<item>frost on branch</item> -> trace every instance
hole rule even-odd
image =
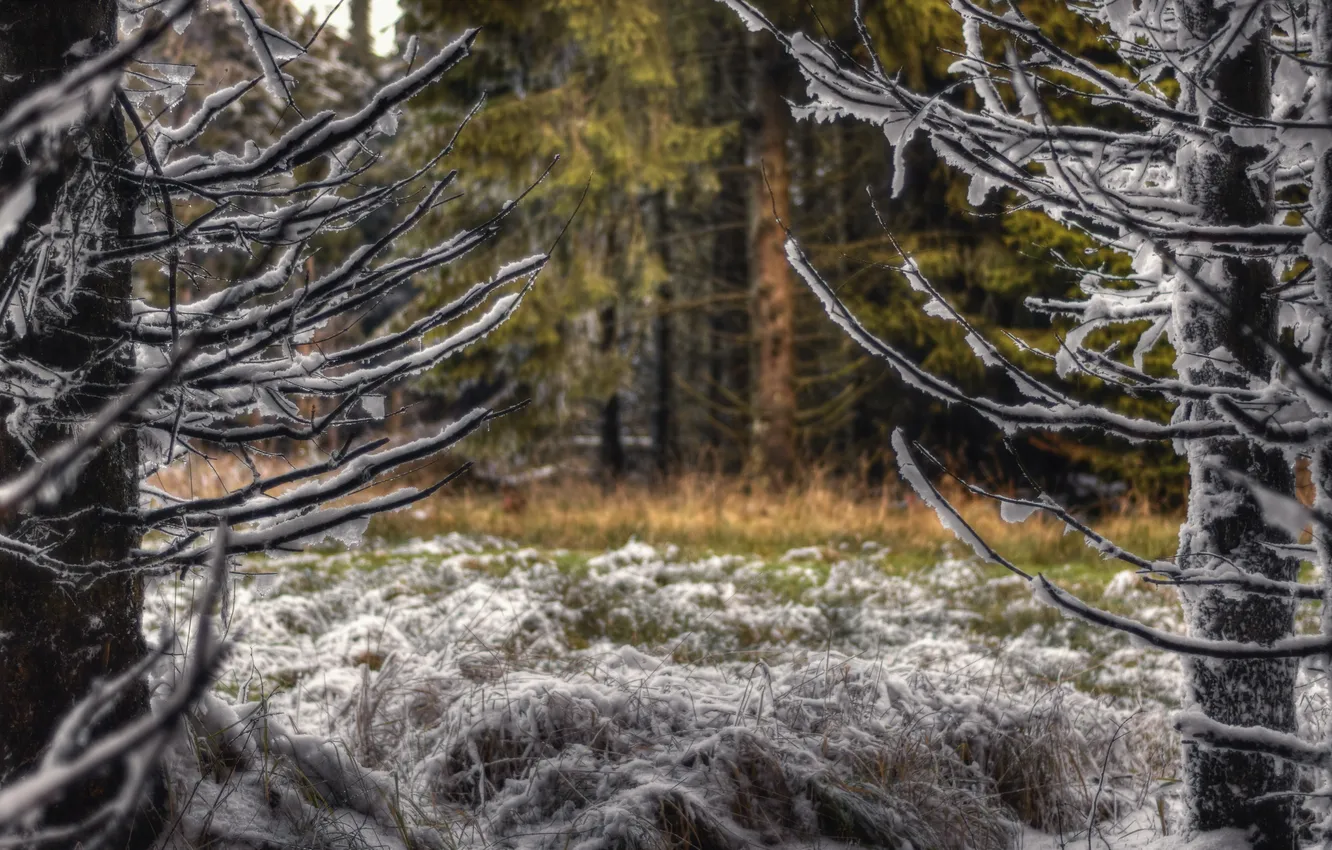
[[[1331,586],[1299,582],[1299,559],[1313,560],[1325,577],[1332,574],[1332,220],[1332,8],[1323,0],[1297,6],[1253,0],[1091,0],[1066,4],[1099,39],[1094,53],[1077,52],[1025,14],[1027,4],[953,0],[960,46],[947,93],[915,91],[893,70],[801,33],[787,33],[747,0],[724,0],[750,28],[768,31],[796,61],[807,91],[796,116],[819,121],[850,119],[879,126],[894,149],[893,192],[904,191],[907,143],[920,139],[968,182],[971,205],[997,198],[1011,209],[1036,210],[1120,260],[1117,264],[1059,265],[1081,277],[1078,297],[1029,299],[1028,307],[1055,323],[1057,345],[1044,352],[1021,340],[990,340],[940,295],[909,256],[903,258],[896,275],[926,297],[925,314],[960,324],[976,357],[1014,392],[977,399],[923,368],[858,320],[792,237],[786,255],[835,323],[868,352],[887,361],[909,386],[950,404],[968,405],[1009,436],[1037,430],[1103,435],[1136,443],[1168,440],[1190,463],[1189,510],[1173,560],[1148,559],[1108,540],[1045,494],[1024,501],[960,483],[973,493],[998,500],[1005,520],[1042,512],[1085,537],[1088,545],[1135,568],[1145,580],[1177,586],[1189,620],[1188,636],[1163,632],[1092,607],[1037,576],[1029,580],[1038,598],[1084,620],[1128,632],[1149,645],[1188,655],[1181,728],[1190,739],[1184,766],[1193,830],[1250,829],[1264,848],[1292,845],[1295,761],[1309,768],[1327,768],[1323,743],[1303,751],[1294,741],[1295,660],[1325,658],[1332,648],[1332,606],[1325,606],[1323,634],[1295,634],[1296,604],[1323,600]],[[982,558],[1027,575],[983,540],[929,480],[903,434],[893,442],[903,475],[953,532]],[[1156,400],[1169,417],[1121,413],[1133,407],[1088,402],[1087,384],[1130,399]],[[1312,460],[1315,497],[1312,510],[1294,499],[1294,466],[1301,457]],[[1150,367],[1147,356],[1169,344],[1175,356],[1172,368]],[[862,55],[877,56],[864,22],[858,20]],[[1112,110],[1114,124],[1069,118]],[[1035,355],[1054,366],[1048,377],[1029,368]],[[1313,545],[1298,540],[1311,527]]]
[[[166,736],[208,683],[216,647],[198,648],[199,661],[148,716],[139,625],[143,577],[183,572],[236,555],[287,549],[329,538],[354,543],[372,515],[423,500],[467,469],[457,462],[417,489],[387,486],[395,476],[426,466],[505,411],[475,408],[430,433],[394,442],[372,431],[399,412],[384,405],[397,383],[442,365],[511,317],[547,261],[544,252],[515,260],[407,325],[362,333],[358,318],[496,237],[515,207],[506,202],[441,241],[407,249],[414,226],[445,214],[460,182],[444,150],[411,168],[387,167],[379,154],[404,105],[468,56],[476,31],[401,66],[378,88],[351,72],[363,98],[334,97],[317,81],[337,62],[315,44],[284,35],[248,0],[197,8],[191,0],[122,1],[122,42],[111,24],[57,53],[69,70],[0,103],[0,439],[7,475],[0,485],[0,549],[8,604],[0,621],[0,671],[30,668],[19,652],[44,652],[40,629],[66,626],[40,618],[80,618],[95,636],[107,612],[115,612],[129,661],[59,671],[85,690],[96,676],[117,673],[83,702],[38,694],[39,685],[7,680],[3,719],[49,713],[56,741],[16,756],[14,722],[0,744],[0,829],[60,831],[69,839],[111,836],[109,824],[132,817]],[[336,800],[372,810],[319,747],[271,728],[267,734]],[[162,486],[175,470],[208,464],[225,454],[251,477],[217,497]],[[125,790],[57,824],[42,821],[48,800],[79,795],[110,774]],[[194,68],[174,46],[190,40],[244,53],[219,63],[247,75],[214,87],[216,68]],[[43,601],[20,641],[15,587]],[[75,635],[66,657],[104,659],[101,641]],[[292,460],[285,469],[261,471],[260,457],[283,449]],[[338,249],[327,237],[350,232],[365,236],[354,250]],[[93,720],[112,731],[88,741]],[[219,529],[230,529],[225,555],[219,555]]]
[[[251,141],[240,155],[199,145],[209,126],[227,112],[246,109],[258,77],[209,95],[183,115],[168,91],[137,99],[167,111],[128,116],[138,130],[131,156],[106,167],[141,186],[143,206],[136,231],[115,240],[91,227],[95,209],[73,207],[64,212],[69,227],[29,235],[21,247],[24,261],[7,268],[0,295],[8,320],[3,338],[5,381],[17,404],[5,425],[20,440],[45,415],[46,405],[78,385],[78,373],[56,374],[23,355],[23,339],[45,312],[69,300],[68,282],[123,261],[160,270],[153,281],[159,295],[143,297],[111,333],[133,342],[145,391],[86,429],[101,434],[115,427],[136,431],[142,446],[140,477],[150,484],[158,473],[208,451],[226,451],[250,467],[267,439],[307,441],[374,421],[387,387],[438,365],[503,323],[546,261],[542,254],[511,264],[407,327],[347,345],[334,341],[348,319],[494,237],[513,207],[503,205],[489,219],[465,226],[445,241],[410,253],[394,249],[399,238],[446,203],[457,178],[436,159],[401,178],[374,184],[375,142],[399,107],[465,57],[476,32],[470,31],[371,95],[364,105],[343,115],[323,110],[292,122],[265,141]],[[380,476],[448,449],[495,413],[477,409],[433,436],[400,446],[349,442],[315,463],[253,480],[222,498],[188,500],[147,485],[137,523],[166,542],[141,549],[124,568],[169,571],[199,563],[219,520],[237,527],[233,551],[261,551],[290,544],[378,511],[400,507],[431,492],[403,492],[352,508],[320,508],[360,490]],[[248,4],[235,0],[234,10],[250,39],[265,81],[275,86],[299,60],[288,41],[276,38]],[[329,268],[318,262],[318,237],[324,232],[354,227],[372,214],[402,208],[388,232]],[[0,495],[13,506],[36,497],[53,504],[59,479],[43,474],[44,491],[16,479]],[[65,288],[50,288],[49,266],[59,263],[88,269],[63,277]],[[121,97],[121,109],[138,111],[130,98]]]

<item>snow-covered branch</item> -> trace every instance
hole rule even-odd
[[[371,329],[360,320],[385,300],[398,304],[498,235],[521,197],[459,226],[450,238],[425,240],[414,235],[424,221],[435,227],[459,192],[457,171],[446,168],[452,140],[414,167],[383,161],[384,138],[395,132],[402,107],[467,57],[478,33],[469,30],[431,56],[397,64],[398,76],[363,92],[358,104],[338,111],[309,106],[303,85],[316,51],[273,28],[250,0],[232,0],[227,9],[196,9],[193,0],[87,6],[87,37],[69,45],[43,30],[52,59],[35,72],[0,77],[0,289],[0,452],[6,468],[0,487],[0,662],[7,692],[0,704],[0,847],[109,840],[140,811],[164,742],[207,686],[225,647],[210,623],[230,558],[302,546],[329,537],[351,543],[375,514],[401,509],[431,495],[469,469],[461,460],[419,490],[393,483],[408,472],[420,472],[479,428],[510,411],[481,407],[461,413],[432,434],[390,440],[367,433],[398,412],[386,408],[388,396],[403,380],[441,366],[500,327],[516,311],[548,260],[543,252],[503,264],[444,304]],[[172,647],[174,636],[146,657],[140,627],[144,576],[206,567],[212,579],[191,624],[189,661],[150,713],[143,674]],[[253,74],[196,98],[188,84],[196,68],[154,60],[190,27],[213,27],[209,39],[238,36]],[[210,460],[220,450],[245,463],[253,477],[222,495],[173,492],[160,478]],[[262,474],[253,458],[287,448],[291,468]],[[310,443],[306,452],[273,445],[274,439]],[[0,20],[0,43],[22,33]],[[227,144],[228,125],[249,128]]]
[[[980,559],[1002,565],[1030,582],[1037,598],[1082,621],[1128,634],[1148,646],[1192,657],[1180,730],[1198,745],[1185,753],[1193,829],[1252,828],[1279,845],[1295,844],[1288,808],[1293,774],[1283,762],[1330,769],[1326,746],[1306,744],[1293,734],[1295,659],[1332,655],[1332,317],[1332,13],[1324,0],[1295,5],[1256,0],[1077,0],[1066,7],[1098,41],[1087,51],[1026,16],[1020,5],[951,0],[962,43],[944,91],[920,91],[880,61],[856,6],[863,63],[842,47],[779,27],[750,0],[723,0],[749,28],[781,43],[800,71],[808,97],[793,112],[811,121],[856,120],[879,127],[894,150],[893,193],[907,187],[907,144],[919,139],[969,184],[968,202],[976,208],[997,193],[1005,208],[1037,211],[1119,261],[1055,262],[1056,271],[1080,275],[1080,297],[1032,298],[1027,306],[1054,319],[1056,344],[1046,351],[1012,334],[1012,357],[947,300],[906,255],[894,275],[925,297],[925,314],[957,325],[978,360],[1014,390],[975,397],[925,368],[855,315],[791,235],[786,256],[836,324],[865,351],[886,361],[907,385],[941,401],[974,409],[1005,433],[1073,430],[1136,442],[1169,442],[1190,464],[1189,507],[1173,560],[1146,559],[1115,544],[1044,494],[1034,500],[998,495],[963,481],[970,493],[999,502],[1006,519],[1041,512],[1080,534],[1101,554],[1128,562],[1148,581],[1175,586],[1189,614],[1190,635],[1174,634],[1087,604],[994,549],[931,482],[901,430],[892,442],[903,477]],[[1294,610],[1301,601],[1323,602],[1322,634],[1296,634]],[[1103,399],[1116,393],[1127,399],[1155,398],[1170,415],[1130,415]],[[1315,505],[1306,508],[1295,497],[1295,463],[1312,459]],[[1313,560],[1323,573],[1321,586],[1297,580],[1300,559]],[[1147,359],[1168,345],[1174,354],[1172,374]],[[1052,378],[1037,377],[1032,362],[1055,371]],[[1294,545],[1311,528],[1313,546]]]

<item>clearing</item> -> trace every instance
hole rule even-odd
[[[453,535],[251,561],[234,578],[222,618],[237,645],[216,687],[169,758],[179,846],[223,846],[713,848],[868,845],[906,848],[1144,846],[1169,834],[1177,820],[1175,769],[1178,743],[1167,719],[1177,697],[1178,661],[1066,619],[1034,602],[1024,584],[945,547],[928,564],[873,542],[800,547],[778,554],[683,554],[677,547],[633,541],[600,554],[527,546],[480,534]],[[1045,571],[1086,598],[1168,629],[1181,627],[1173,595],[1144,586],[1112,566],[1078,562]],[[148,629],[183,620],[194,585],[188,580],[161,582],[152,589]],[[1320,715],[1322,689],[1304,688],[1306,723]]]

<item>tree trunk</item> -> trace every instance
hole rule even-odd
[[[674,345],[671,309],[673,304],[673,291],[670,283],[663,283],[658,286],[657,294],[658,310],[655,323],[656,346],[655,393],[652,428],[654,463],[658,475],[663,479],[669,475],[673,460],[673,434],[672,397]]]
[[[669,278],[657,287],[657,308],[655,320],[656,354],[652,424],[653,457],[657,475],[664,479],[670,474],[675,458],[675,435],[673,387],[676,367],[674,299],[674,288]],[[655,226],[662,266],[670,276],[672,268],[671,238],[674,228],[672,214],[668,209],[664,192],[654,198]]]
[[[775,40],[751,35],[751,76],[754,92],[754,112],[749,139],[748,164],[752,171],[749,217],[749,247],[752,305],[752,327],[756,348],[754,414],[754,460],[758,472],[779,484],[790,480],[795,466],[794,320],[795,290],[793,275],[785,255],[783,225],[790,225],[790,177],[786,146],[789,134],[789,108],[783,99],[780,78],[784,54]]]
[[[1323,122],[1332,120],[1332,0],[1311,0],[1309,8],[1311,33],[1313,44],[1310,59],[1315,63],[1311,71],[1316,81],[1314,101],[1311,105],[1312,119]],[[1315,289],[1321,311],[1319,322],[1321,334],[1320,345],[1312,367],[1325,383],[1332,384],[1332,265],[1316,255],[1313,261]],[[1332,146],[1325,143],[1323,150],[1317,151],[1310,195],[1312,223],[1315,231],[1325,239],[1332,224]],[[1321,631],[1326,636],[1332,636],[1332,527],[1315,520],[1313,528],[1313,543],[1316,548],[1318,563],[1322,565],[1323,599],[1321,614]],[[1314,507],[1317,515],[1332,516],[1332,445],[1324,443],[1315,448],[1311,460],[1311,480],[1314,490]],[[1332,672],[1332,657],[1325,657],[1324,668]],[[1332,690],[1332,676],[1326,676],[1326,687]],[[1324,839],[1325,848],[1332,842],[1332,834]],[[1327,740],[1332,742],[1332,729]]]
[[[618,479],[624,475],[627,461],[622,437],[621,402],[619,390],[613,388],[603,406],[601,422],[600,456],[603,473],[610,480]],[[617,305],[613,302],[602,309],[600,317],[602,334],[601,349],[604,357],[608,360],[613,355],[617,336]]]
[[[714,302],[709,309],[707,342],[708,356],[707,407],[709,414],[708,436],[716,472],[738,472],[748,460],[743,438],[749,433],[746,423],[752,374],[747,342],[750,331],[750,316],[743,302],[749,275],[746,226],[746,200],[747,180],[743,168],[744,154],[741,144],[727,145],[722,157],[727,166],[720,169],[718,191],[711,206],[709,224],[716,230],[710,259],[707,292]]]
[[[68,497],[52,508],[0,519],[0,533],[51,548],[49,554],[79,571],[57,582],[55,575],[14,556],[0,555],[0,759],[0,783],[32,769],[59,719],[86,693],[94,679],[121,673],[143,657],[145,648],[141,633],[142,585],[138,577],[105,569],[125,560],[139,538],[138,526],[125,518],[137,507],[137,438],[131,433],[108,446],[86,469]],[[78,374],[81,382],[60,388],[51,407],[42,408],[31,435],[31,450],[5,428],[0,428],[0,470],[7,478],[33,462],[36,453],[60,440],[133,380],[134,350],[117,337],[113,323],[129,319],[130,269],[122,265],[89,273],[76,283],[68,309],[57,312],[41,299],[20,345],[25,356],[55,371]],[[77,61],[70,48],[86,39],[94,50],[106,50],[116,42],[115,0],[48,0],[0,4],[0,112]],[[103,232],[122,233],[133,224],[134,187],[110,177],[100,164],[124,155],[126,140],[120,115],[92,116],[84,130],[61,139],[60,167],[39,184],[35,204],[19,233],[47,223],[58,205],[73,212],[87,235],[82,251],[105,247]],[[75,823],[119,790],[119,777],[109,771],[73,789],[48,817],[53,823]],[[147,688],[141,683],[102,718],[99,729],[112,728],[149,710]],[[18,260],[16,238],[0,256],[0,272],[11,275]],[[20,155],[0,150],[0,171],[24,168]],[[141,830],[129,846],[142,846],[152,837]],[[0,409],[0,421],[12,410],[12,402]]]
[[[1294,494],[1294,470],[1281,453],[1240,438],[1192,441],[1188,453],[1191,475],[1187,520],[1181,530],[1179,559],[1181,568],[1225,570],[1232,566],[1276,580],[1295,581],[1298,563],[1271,552],[1264,542],[1289,542],[1289,535],[1268,525],[1247,486],[1234,479],[1235,473],[1280,492]],[[1195,263],[1190,270],[1201,286],[1182,286],[1177,298],[1174,337],[1181,376],[1190,384],[1235,385],[1239,379],[1217,362],[1217,349],[1224,349],[1254,375],[1267,375],[1272,363],[1262,344],[1244,330],[1245,324],[1271,341],[1277,339],[1276,302],[1263,296],[1275,282],[1267,262],[1224,258]],[[1249,832],[1254,848],[1287,850],[1296,846],[1292,797],[1287,794],[1256,801],[1257,796],[1293,790],[1296,777],[1294,766],[1263,755],[1185,745],[1183,754],[1191,830],[1203,832],[1234,827]],[[1186,662],[1185,706],[1223,723],[1295,732],[1295,660],[1243,661],[1193,659]],[[1273,221],[1272,183],[1246,170],[1263,156],[1262,149],[1241,147],[1228,140],[1216,147],[1185,141],[1179,159],[1185,164],[1186,198],[1199,209],[1200,224],[1257,225]],[[1214,587],[1193,587],[1182,593],[1191,633],[1206,639],[1269,643],[1294,633],[1294,601],[1232,592]],[[1210,96],[1243,114],[1267,115],[1271,106],[1266,38],[1259,34],[1239,51],[1211,65]],[[1200,45],[1218,31],[1231,7],[1208,0],[1190,0],[1180,5],[1182,26]],[[1209,420],[1220,416],[1210,402],[1182,402],[1176,420]],[[1206,69],[1212,61],[1206,51],[1191,56],[1193,68]],[[1187,86],[1182,97],[1192,100],[1200,95]]]
[[[350,0],[350,40],[353,53],[356,60],[362,67],[368,66],[373,54],[372,47],[373,41],[370,28],[371,12],[371,0]]]

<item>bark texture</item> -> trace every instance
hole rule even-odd
[[[1267,524],[1248,487],[1231,477],[1235,473],[1283,493],[1294,494],[1294,470],[1283,454],[1242,439],[1213,439],[1191,442],[1188,453],[1191,475],[1187,520],[1181,531],[1179,558],[1181,567],[1226,569],[1230,566],[1278,580],[1295,581],[1298,563],[1273,553],[1264,542],[1289,542],[1289,535]],[[1210,258],[1189,266],[1199,285],[1186,287],[1177,296],[1174,336],[1182,378],[1192,384],[1233,385],[1242,382],[1225,364],[1229,356],[1257,375],[1268,374],[1272,363],[1260,338],[1277,339],[1276,302],[1263,296],[1274,283],[1269,264],[1230,258]],[[1255,801],[1258,796],[1294,789],[1295,767],[1264,755],[1185,746],[1183,754],[1191,830],[1202,832],[1228,828],[1247,830],[1256,849],[1283,850],[1297,846],[1291,795]],[[1196,659],[1186,663],[1185,704],[1222,723],[1296,731],[1295,684],[1297,662]],[[1182,142],[1180,160],[1188,200],[1198,207],[1200,224],[1253,225],[1271,222],[1274,208],[1271,182],[1247,170],[1262,158],[1263,150],[1238,146],[1228,140],[1218,147]],[[1294,604],[1287,600],[1208,587],[1185,589],[1183,596],[1191,634],[1210,639],[1269,643],[1294,633]],[[1194,68],[1211,72],[1182,94],[1195,104],[1218,103],[1244,113],[1267,116],[1270,109],[1270,74],[1265,36],[1258,36],[1228,58],[1213,62],[1203,50]],[[1229,7],[1206,0],[1190,0],[1180,5],[1183,25],[1198,45],[1206,43],[1224,24]],[[1177,409],[1176,419],[1206,420],[1220,415],[1210,402],[1186,402]]]
[[[1312,72],[1316,80],[1312,118],[1323,121],[1332,120],[1332,0],[1311,0],[1309,7],[1313,47],[1311,58],[1316,64]],[[1324,381],[1332,383],[1332,265],[1322,259],[1314,257],[1315,291],[1322,309],[1318,327],[1318,358],[1312,366]],[[1310,201],[1314,227],[1318,233],[1327,234],[1332,223],[1332,140],[1325,140],[1316,152],[1315,169],[1311,186]],[[1332,515],[1332,447],[1325,443],[1315,449],[1311,461],[1311,479],[1314,489],[1314,508],[1324,516]],[[1316,521],[1313,528],[1313,541],[1321,564],[1332,564],[1332,527]],[[1324,599],[1321,614],[1323,635],[1332,635],[1332,569],[1323,569]],[[1332,669],[1332,659],[1325,659],[1328,669]],[[1332,678],[1326,684],[1332,690]]]
[[[139,577],[112,571],[138,542],[138,529],[124,518],[137,504],[137,444],[132,434],[110,445],[83,473],[69,496],[57,505],[0,520],[0,530],[6,535],[52,547],[49,554],[75,567],[76,577],[61,579],[14,556],[0,556],[0,782],[11,779],[33,767],[60,717],[85,693],[94,679],[120,673],[142,658],[145,648],[141,634],[142,586]],[[39,308],[21,344],[26,357],[71,376],[74,383],[60,389],[53,407],[41,411],[30,446],[0,427],[0,470],[6,478],[32,462],[36,453],[56,442],[128,385],[134,372],[133,350],[115,336],[114,321],[129,318],[130,276],[127,265],[91,272],[74,284],[72,297],[58,309]],[[102,165],[123,156],[126,140],[119,116],[108,111],[89,117],[85,127],[60,141],[59,167],[39,185],[35,205],[22,227],[40,227],[65,210],[74,211],[58,225],[83,230],[84,248],[93,249],[131,225],[135,187],[110,177]],[[78,61],[70,49],[84,41],[95,51],[108,49],[116,39],[115,0],[25,0],[0,4],[0,111]],[[117,790],[118,777],[109,772],[73,790],[50,816],[57,822],[75,822]],[[103,718],[101,728],[113,727],[148,710],[147,688],[140,685]],[[23,261],[12,244],[0,257],[0,268],[7,273]],[[0,172],[25,167],[15,151],[1,151]],[[0,419],[14,411],[12,400],[0,401]],[[147,837],[141,828],[128,846],[141,846]]]
[[[751,52],[753,64],[754,109],[748,157],[753,176],[750,203],[749,250],[752,287],[752,329],[756,348],[754,414],[754,448],[757,471],[776,483],[789,481],[794,472],[796,449],[796,403],[794,387],[794,336],[795,280],[785,255],[783,226],[791,221],[791,181],[787,150],[791,117],[780,86],[784,55],[773,39],[755,36]]]

